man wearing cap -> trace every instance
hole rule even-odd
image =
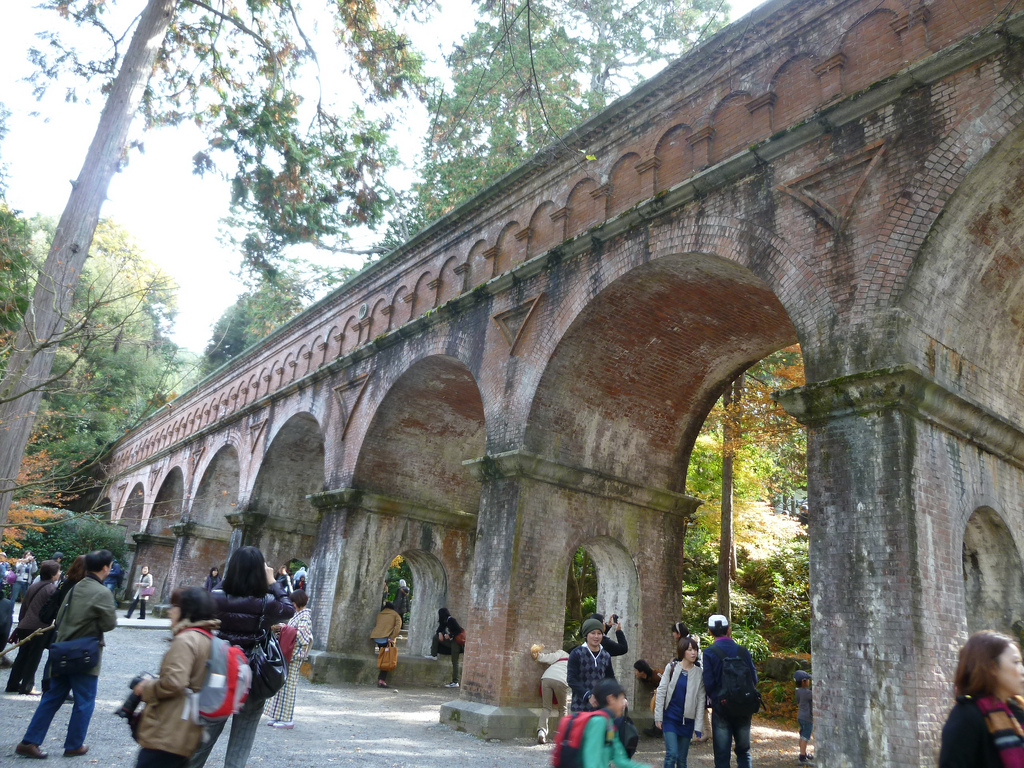
[[[614,677],[610,654],[601,646],[604,635],[604,622],[598,619],[588,618],[581,627],[581,632],[586,642],[571,650],[567,664],[566,682],[572,690],[571,711],[576,712],[585,711],[591,708],[589,702],[590,693],[601,680]]]
[[[744,659],[755,685],[758,678],[749,651],[735,642],[729,635],[729,621],[724,615],[712,615],[708,621],[708,628],[715,641],[703,653],[703,678],[706,690],[712,704],[712,726],[714,761],[715,768],[730,768],[730,749],[734,741],[738,768],[751,768],[750,745],[751,715],[737,715],[725,712],[721,702],[722,686],[723,659],[738,657]]]

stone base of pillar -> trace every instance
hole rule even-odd
[[[536,737],[538,721],[541,712],[540,708],[514,707],[502,707],[469,701],[456,700],[441,705],[440,722],[458,731],[466,732],[483,739],[499,739],[503,740],[524,737]],[[553,717],[551,727],[556,727]]]
[[[542,712],[541,708],[525,707],[502,707],[469,701],[456,700],[441,705],[440,722],[458,731],[466,732],[484,739],[497,739],[534,738],[537,733],[538,720]],[[653,714],[647,709],[636,711],[631,708],[628,714],[640,732],[653,725]],[[551,717],[549,724],[548,741],[553,741],[559,718]]]
[[[371,653],[364,655],[337,654],[320,651],[311,651],[309,659],[312,669],[311,681],[315,683],[351,683],[375,685],[378,674],[375,655]],[[388,673],[387,682],[390,687],[442,687],[451,680],[451,663],[449,657],[442,657],[435,661],[424,658],[403,656],[400,649],[397,668]]]

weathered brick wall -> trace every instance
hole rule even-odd
[[[658,661],[669,649],[666,628],[678,614],[679,553],[688,451],[709,406],[739,369],[798,339],[812,388],[795,396],[813,424],[809,449],[816,698],[824,764],[832,766],[932,765],[938,726],[949,704],[952,655],[967,626],[961,553],[968,510],[959,482],[992,487],[990,503],[1016,537],[1023,520],[1015,500],[1020,434],[1022,240],[1016,225],[1023,171],[1021,56],[1012,44],[1024,23],[989,6],[938,0],[926,7],[895,2],[778,2],[667,70],[566,139],[598,159],[585,165],[558,147],[481,194],[183,397],[119,444],[112,463],[114,516],[146,521],[165,478],[180,469],[184,490],[180,515],[210,518],[199,487],[237,485],[234,542],[253,539],[280,556],[287,527],[259,526],[258,513],[292,517],[311,547],[318,646],[340,652],[364,642],[387,560],[405,550],[446,576],[450,606],[470,630],[462,698],[508,710],[529,701],[538,671],[524,656],[530,641],[558,642],[568,557],[583,542],[601,551],[621,601],[630,603],[629,567],[636,577],[636,649]],[[239,463],[214,482],[213,456],[230,443]],[[322,489],[316,513],[303,498]],[[470,529],[458,512],[478,515]]]

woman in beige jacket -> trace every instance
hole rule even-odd
[[[394,604],[390,601],[385,601],[384,606],[377,616],[376,623],[371,633],[371,638],[376,644],[378,654],[395,642],[402,628],[402,617],[395,609]],[[380,669],[377,683],[378,687],[386,688],[386,671]]]
[[[186,690],[200,691],[206,678],[206,665],[210,655],[211,641],[205,632],[188,630],[200,629],[210,633],[219,627],[219,621],[214,618],[216,606],[210,594],[200,587],[178,588],[172,593],[169,614],[173,636],[171,644],[162,661],[159,677],[140,682],[133,690],[146,705],[142,713],[136,738],[142,748],[139,753],[136,768],[182,768],[200,744],[203,729],[184,713],[187,699]]]

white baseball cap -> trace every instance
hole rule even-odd
[[[724,628],[729,626],[729,620],[723,615],[717,614],[711,616],[708,620],[708,629],[719,628]]]

